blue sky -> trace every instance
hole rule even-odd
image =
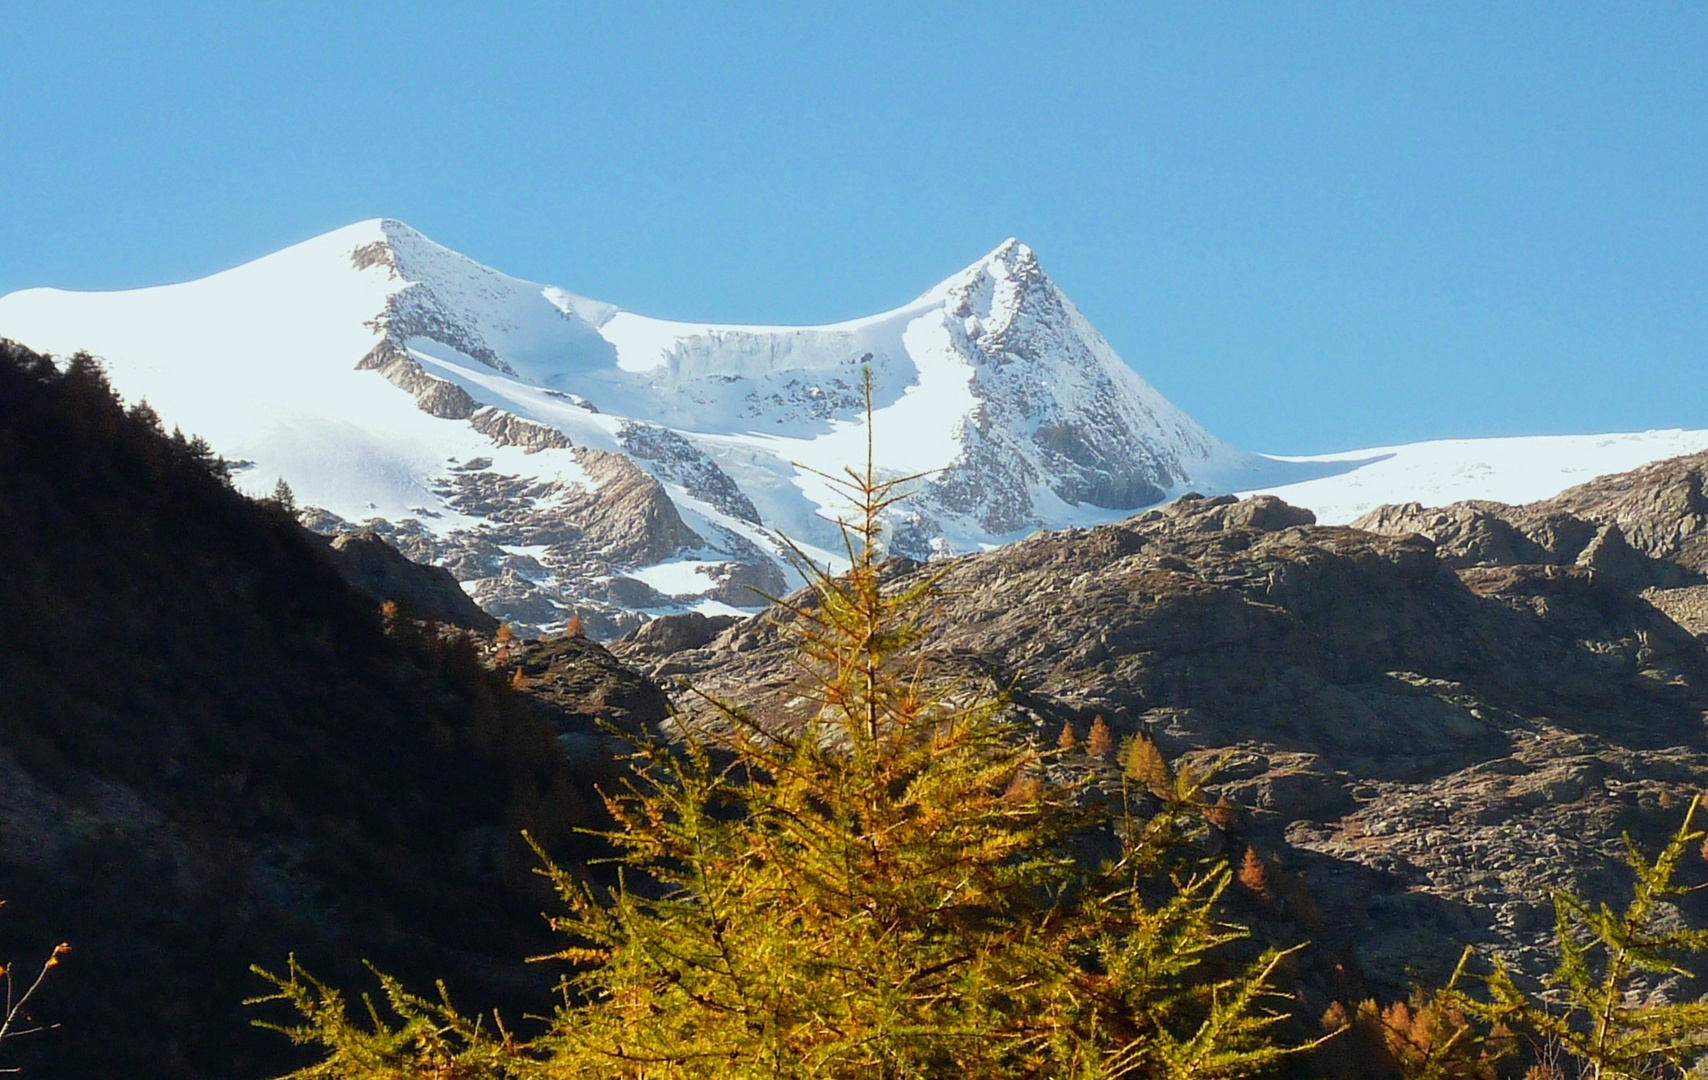
[[[1708,427],[1708,7],[1700,4],[610,4],[45,4],[0,0],[0,294],[21,287],[124,288],[201,276],[363,217],[393,216],[494,267],[661,316],[744,322],[821,322],[901,304],[1013,234],[1030,243],[1059,284],[1142,375],[1225,439],[1258,450],[1305,453],[1449,436]]]

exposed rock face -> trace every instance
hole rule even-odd
[[[495,444],[503,446],[519,446],[529,453],[536,453],[545,449],[568,449],[573,445],[568,437],[557,429],[523,419],[503,410],[489,407],[479,410],[470,417],[472,427],[492,439]]]
[[[669,605],[671,601],[619,569],[659,563],[704,542],[682,519],[662,485],[624,456],[577,446],[571,449],[592,485],[574,485],[497,472],[490,459],[476,458],[447,473],[437,492],[455,510],[481,519],[481,527],[436,534],[413,519],[395,523],[375,518],[358,526],[323,511],[310,511],[306,523],[317,532],[336,536],[358,530],[377,535],[412,561],[444,567],[478,606],[528,637],[565,624],[571,615],[580,615],[588,633],[601,638],[617,637],[645,620],[633,609]],[[740,596],[731,603],[758,606],[754,585],[770,596],[782,591],[782,578],[771,563],[754,553],[754,566],[733,562],[719,567],[720,583],[708,594],[714,598]],[[724,545],[739,551],[739,536]],[[515,547],[537,549],[537,553],[514,552]]]
[[[583,499],[568,498],[564,502],[564,516],[582,529],[583,541],[610,561],[637,565],[659,562],[703,541],[685,523],[660,483],[624,456],[585,448],[577,457],[599,486],[597,496]]]
[[[1617,525],[1634,548],[1651,556],[1667,559],[1694,571],[1708,573],[1708,496],[1704,495],[1704,476],[1708,469],[1708,454],[1695,454],[1659,462],[1625,473],[1601,478],[1568,490],[1537,506],[1598,522]]]
[[[956,349],[975,370],[980,405],[964,427],[962,458],[922,490],[916,504],[923,513],[967,515],[995,534],[1014,531],[1038,521],[1029,486],[1041,483],[1067,503],[1128,510],[1154,503],[1191,475],[1187,460],[1215,452],[1214,440],[1153,393],[1136,389],[1122,366],[1107,362],[1113,351],[1044,272],[1031,248],[1011,239],[945,289],[944,325]],[[1145,439],[1140,432],[1165,432],[1163,439]]]
[[[427,619],[488,634],[496,631],[499,621],[475,604],[446,569],[412,562],[372,531],[364,530],[337,535],[326,541],[327,551],[339,573],[349,583],[378,602],[394,601],[418,618]]]
[[[1504,504],[1465,502],[1442,508],[1426,508],[1417,503],[1383,506],[1355,520],[1352,527],[1391,536],[1415,534],[1427,537],[1434,543],[1438,557],[1448,566],[1509,565],[1520,563],[1552,563],[1558,561],[1553,553],[1531,539],[1500,514]]]
[[[393,277],[409,280],[410,284],[389,297],[384,310],[370,324],[390,342],[401,344],[413,338],[423,338],[451,348],[498,371],[513,375],[513,370],[486,341],[481,333],[455,314],[454,305],[429,284],[421,281],[417,264],[424,256],[416,237],[388,222],[386,239],[359,246],[351,252],[351,266],[358,270],[384,265]],[[472,283],[476,289],[487,282]]]
[[[1488,503],[1439,511],[1389,507],[1365,529],[1315,527],[1310,515],[1275,499],[1187,498],[1116,525],[1032,537],[998,550],[953,561],[942,581],[942,616],[926,654],[941,673],[984,674],[1014,688],[1014,703],[1046,739],[1102,714],[1119,735],[1147,733],[1173,758],[1227,758],[1219,789],[1245,810],[1230,842],[1256,845],[1307,886],[1315,901],[1268,910],[1270,934],[1317,941],[1321,957],[1356,953],[1376,990],[1401,996],[1413,978],[1440,979],[1467,940],[1489,946],[1532,977],[1548,967],[1549,888],[1564,885],[1612,900],[1619,885],[1620,832],[1653,842],[1672,827],[1691,793],[1708,785],[1708,657],[1700,642],[1637,592],[1648,581],[1684,570],[1631,549],[1620,527],[1543,506],[1519,515]],[[707,636],[705,627],[634,634],[617,651],[660,677],[681,675],[708,692],[784,714],[800,702],[785,614],[774,611]],[[898,558],[885,567],[899,589],[926,571]]]
[[[514,643],[504,648],[503,664],[522,673],[526,696],[537,715],[551,725],[572,770],[607,789],[622,782],[622,769],[615,763],[634,749],[630,738],[656,738],[671,713],[670,701],[659,685],[625,665],[599,644],[582,637],[559,637],[546,640]]]
[[[734,517],[756,524],[760,524],[760,516],[752,502],[717,464],[680,434],[662,426],[627,422],[619,430],[619,438],[626,450],[636,458],[653,463],[656,472],[683,486],[689,494]]]
[[[699,649],[709,644],[724,630],[742,620],[734,616],[709,616],[696,612],[679,615],[668,615],[648,622],[630,632],[611,646],[618,655],[644,662],[688,650]]]
[[[357,366],[361,370],[376,370],[394,385],[414,396],[418,407],[433,416],[448,419],[468,419],[474,415],[479,406],[465,390],[453,383],[426,373],[420,363],[385,339],[366,354]]]
[[[562,637],[513,645],[510,663],[523,672],[530,695],[561,732],[593,733],[595,724],[602,722],[629,734],[641,735],[654,731],[669,715],[672,707],[666,694],[655,682],[631,669],[601,645],[585,638]],[[705,617],[688,615],[668,618],[688,619]]]
[[[1456,568],[1528,564],[1582,566],[1627,588],[1674,587],[1698,583],[1700,578],[1669,559],[1633,548],[1620,525],[1607,517],[1583,516],[1560,508],[1558,499],[1519,507],[1490,502],[1464,502],[1429,510],[1416,503],[1382,506],[1351,523],[1353,527],[1393,536],[1416,534],[1430,538],[1444,562]]]

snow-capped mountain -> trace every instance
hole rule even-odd
[[[999,543],[1034,529],[1111,519],[1191,487],[1221,491],[1303,474],[1312,467],[1279,463],[1223,445],[1134,374],[1046,276],[1028,247],[1011,240],[901,309],[828,327],[752,327],[669,323],[497,272],[435,244],[400,222],[379,219],[348,227],[198,282],[103,295],[35,289],[0,298],[0,334],[60,355],[84,349],[104,358],[115,386],[240,463],[239,485],[264,494],[282,477],[325,527],[368,522],[413,555],[448,566],[489,610],[530,627],[548,627],[575,613],[609,633],[652,611],[746,607],[790,584],[776,535],[834,559],[836,498],[821,476],[864,459],[862,368],[872,370],[878,466],[889,474],[931,472],[894,526],[894,547],[919,556]]]
[[[105,359],[113,384],[239,464],[238,486],[264,495],[283,477],[320,528],[373,527],[413,557],[447,566],[485,608],[528,629],[552,628],[576,612],[594,633],[611,634],[662,611],[748,609],[793,583],[778,536],[834,564],[838,499],[821,475],[865,460],[862,369],[872,371],[877,464],[887,475],[929,473],[891,525],[891,549],[921,557],[999,544],[1034,530],[1108,521],[1192,488],[1205,493],[1271,490],[1354,517],[1362,501],[1425,498],[1431,483],[1476,498],[1477,473],[1458,458],[1395,450],[1287,461],[1240,451],[1216,439],[1138,377],[1050,280],[1029,248],[1012,239],[908,304],[872,317],[820,327],[733,326],[662,321],[487,268],[390,219],[355,224],[202,281],[109,294],[32,289],[0,298],[0,335],[60,355],[84,349]],[[1708,445],[1686,432],[1664,453],[1649,439],[1654,458]],[[1599,473],[1631,467],[1628,452]],[[1557,490],[1587,477],[1563,472]]]

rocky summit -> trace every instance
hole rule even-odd
[[[1312,514],[1274,498],[1186,497],[1115,524],[1051,533],[928,568],[899,557],[885,567],[897,589],[940,573],[941,607],[925,653],[938,675],[992,680],[1051,744],[1065,725],[1082,737],[1100,715],[1119,737],[1146,735],[1177,763],[1219,764],[1212,790],[1238,808],[1221,834],[1232,854],[1251,847],[1289,887],[1251,900],[1276,942],[1311,941],[1322,971],[1358,973],[1383,997],[1443,979],[1468,941],[1506,958],[1527,978],[1551,967],[1551,890],[1562,887],[1614,901],[1624,886],[1622,833],[1651,846],[1672,829],[1693,794],[1708,787],[1708,657],[1684,599],[1701,595],[1702,456],[1600,480],[1538,505],[1383,506],[1352,527],[1319,527]],[[665,619],[617,644],[614,651],[661,679],[772,711],[801,707],[787,611],[779,609],[720,628]],[[692,711],[699,696],[677,696]]]

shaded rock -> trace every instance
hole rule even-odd
[[[1625,588],[1639,590],[1655,584],[1663,575],[1654,568],[1655,561],[1631,548],[1618,524],[1609,523],[1602,526],[1577,556],[1576,565],[1586,567]]]
[[[511,664],[523,672],[529,696],[562,734],[593,734],[600,722],[636,736],[655,732],[671,713],[669,698],[654,682],[633,670],[599,643],[584,638],[562,637],[513,645]]]
[[[711,571],[715,586],[705,594],[705,598],[735,607],[753,609],[768,604],[767,597],[778,597],[786,591],[787,581],[782,572],[773,561],[727,562]]]
[[[667,606],[671,600],[646,583],[633,578],[621,575],[614,575],[607,584],[606,595],[611,603],[628,608],[653,608]]]
[[[416,617],[489,634],[497,630],[498,620],[486,612],[466,594],[448,570],[411,561],[373,532],[365,530],[338,534],[326,542],[326,551],[342,578],[377,602],[394,601]]]
[[[696,612],[682,614],[662,616],[639,626],[612,645],[613,652],[625,657],[656,658],[687,650],[703,648],[727,628],[741,621],[737,616],[709,616]]]
[[[163,434],[149,413],[121,408],[90,363],[74,362],[75,377],[7,342],[0,342],[0,636],[0,866],[7,940],[39,956],[31,942],[71,941],[77,951],[37,997],[38,1017],[74,1037],[6,1041],[6,1063],[33,1077],[169,1076],[190,1079],[281,1075],[302,1064],[289,1042],[259,1031],[237,1003],[258,989],[248,964],[278,964],[293,951],[334,984],[359,985],[362,957],[418,986],[442,975],[475,998],[515,1012],[548,993],[555,976],[519,961],[553,945],[537,914],[550,900],[528,872],[535,858],[515,837],[515,807],[542,789],[559,792],[547,843],[568,866],[586,856],[573,832],[586,797],[548,741],[516,739],[544,753],[494,753],[493,737],[539,730],[520,707],[493,716],[485,676],[474,664],[440,667],[439,656],[387,635],[373,599],[341,578],[334,554],[275,503],[252,501],[230,488],[220,470]],[[413,575],[380,551],[389,569]]]

